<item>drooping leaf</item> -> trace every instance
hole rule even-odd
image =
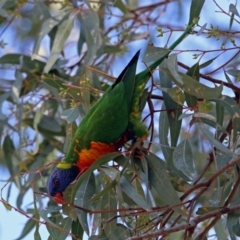
[[[161,148],[161,149],[166,160],[167,161],[169,161],[171,153],[171,151],[168,140],[169,122],[168,120],[167,113],[166,111],[162,111],[160,112],[159,121],[159,140]],[[165,110],[165,105],[163,102],[162,109],[160,110]]]
[[[216,117],[217,123],[221,126],[223,125],[224,115],[224,107],[218,103],[216,103]]]
[[[62,22],[58,27],[58,30],[55,37],[52,49],[51,50],[50,58],[48,60],[44,68],[44,73],[48,73],[51,69],[59,57],[60,54],[63,49],[64,44],[71,31],[73,24],[74,19],[75,18],[71,17]]]
[[[9,135],[7,135],[4,140],[3,145],[3,149],[5,162],[11,175],[14,175],[14,171],[12,159],[11,158],[15,150],[15,148],[12,140]]]
[[[230,153],[225,153],[219,152],[216,158],[216,160],[217,168],[219,169],[223,167],[230,162],[233,158],[233,153],[229,154]]]
[[[181,204],[181,202],[168,177],[166,173],[166,170],[163,163],[161,159],[156,156],[152,154],[148,154],[150,155],[145,155],[146,160],[148,161],[149,167],[149,181],[150,183],[155,189],[166,205],[172,206]],[[174,210],[175,210],[179,213],[184,215],[187,213],[180,208],[182,207],[175,207]]]
[[[230,238],[235,240],[236,239],[234,231],[236,231],[236,224],[237,224],[239,220],[240,214],[239,212],[232,212],[234,213],[229,213],[227,216],[227,226],[230,237]]]
[[[218,58],[216,57],[213,58],[203,63],[199,66],[200,69],[204,68],[208,66],[216,59]]]
[[[31,219],[29,219],[25,225],[23,229],[21,235],[15,240],[20,240],[24,238],[32,231],[35,226],[35,221],[34,221]]]
[[[59,216],[55,216],[48,218],[52,221],[57,225],[57,228],[51,227],[51,225],[47,225],[47,228],[52,238],[59,240],[65,240],[68,235],[68,234],[70,231],[72,223],[72,219],[69,217],[67,217],[63,218],[62,216],[58,215]]]
[[[34,59],[36,55],[37,56],[38,56],[38,52],[43,38],[56,26],[60,23],[60,21],[63,17],[64,16],[63,14],[59,14],[58,16],[57,14],[57,19],[55,18],[49,18],[44,21],[41,26],[41,28],[38,34],[38,36],[35,42],[34,41],[33,54],[32,59]]]
[[[161,88],[158,88],[164,92],[168,93],[169,95],[172,99],[173,100],[180,105],[183,105],[184,101],[185,103],[185,98],[184,94],[181,89],[177,87],[169,88],[164,88],[160,87]]]
[[[179,75],[181,78],[183,83],[181,84],[178,79],[176,79],[174,75],[168,70],[170,69],[162,68],[161,71],[165,72],[175,84],[179,87],[185,92],[191,95],[195,96],[199,98],[207,99],[208,100],[214,98],[219,98],[221,95],[223,89],[223,85],[222,84],[213,88],[208,87],[197,81],[193,78],[185,74],[181,73],[179,73]]]
[[[200,124],[197,125],[197,126],[200,131],[204,134],[204,138],[205,136],[209,141],[211,144],[224,153],[230,154],[231,156],[232,152],[232,151],[226,147],[216,139],[215,139],[213,135],[210,131],[211,130],[209,130],[205,128]]]
[[[73,235],[78,238],[81,239],[83,238],[84,231],[78,219],[75,220],[77,221],[73,221],[72,224],[71,230]],[[72,238],[72,240],[75,240],[75,238]]]
[[[182,121],[178,119],[182,112],[181,107],[182,109],[182,106],[174,101],[169,95],[168,93],[164,92],[163,93],[164,102],[167,112],[168,120],[170,129],[171,141],[171,145],[172,147],[176,146],[178,139],[180,131]],[[162,87],[167,88],[172,88],[172,81],[170,77],[164,72],[160,70],[159,74],[160,76],[160,83]],[[173,56],[167,61],[163,61],[160,66],[160,68],[163,67],[170,66],[175,69],[176,65],[172,66],[176,61],[175,56]],[[170,60],[173,59],[172,61]]]
[[[172,52],[167,48],[163,48],[151,46],[147,46],[146,53],[145,53],[143,61],[147,63],[153,62],[157,60],[162,57],[166,56],[166,54]]]
[[[236,69],[230,69],[226,71],[227,73],[234,77],[238,79],[240,78],[240,70]]]
[[[76,182],[72,191],[71,196],[71,200],[68,201],[73,202],[74,199],[77,191],[78,191],[79,187],[83,182],[86,179],[84,178],[89,178],[89,175],[96,169],[100,166],[110,161],[110,160],[114,160],[114,158],[119,156],[122,155],[121,153],[118,152],[114,153],[107,154],[104,156],[100,158],[91,165],[86,172],[83,173]]]
[[[229,12],[233,12],[232,13],[240,18],[240,16],[237,9],[235,5],[231,3],[229,6]]]
[[[227,74],[225,70],[224,73],[224,74],[228,83],[233,85],[233,83],[228,75]]]
[[[126,240],[129,236],[130,238],[130,232],[128,228],[122,224],[117,224],[117,226],[114,233],[110,238],[110,240]]]
[[[106,210],[106,213],[102,213],[101,216],[101,221],[102,227],[106,236],[110,238],[111,236],[115,235],[117,221],[116,217],[114,220],[114,216],[116,216],[116,212],[111,212],[111,210],[116,210],[117,208],[117,203],[115,195],[113,189],[112,189],[109,191],[104,195],[103,196],[101,202],[101,208],[102,210]]]
[[[199,70],[200,70],[199,66],[199,62],[198,62],[192,66],[187,72],[186,74],[191,77],[197,81],[199,81]],[[193,96],[192,94],[185,92],[184,92],[187,104],[189,107],[193,107],[197,106],[197,96]]]
[[[95,191],[95,179],[93,173],[86,178],[85,179],[77,191],[74,202],[74,204],[84,208],[87,209],[91,208],[90,207],[90,200],[93,195],[94,195]],[[89,228],[87,216],[87,212],[83,211],[84,210],[77,209],[77,215],[80,223],[85,232],[89,235]]]
[[[75,121],[78,117],[79,115],[79,111],[78,107],[73,107],[75,108],[68,109],[63,111],[61,117],[61,118],[65,120],[69,123],[71,123]]]
[[[190,15],[188,24],[191,24],[192,22],[196,22],[197,19],[198,21],[200,14],[200,13],[204,4],[205,0],[192,0],[192,3],[190,9]]]
[[[191,147],[188,139],[184,139],[174,150],[173,155],[173,161],[177,169],[181,170],[185,175],[191,178],[191,174],[194,174],[195,172],[195,171],[193,163],[193,155]]]
[[[124,191],[137,205],[147,210],[151,209],[151,208],[147,202],[142,198],[134,188],[126,179],[123,175],[120,180],[120,185],[122,189],[122,191]]]
[[[216,237],[219,239],[227,239],[228,237],[228,236],[225,225],[224,221],[222,219],[218,219],[220,220],[214,225],[214,229],[216,233]]]

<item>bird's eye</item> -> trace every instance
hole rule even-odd
[[[54,179],[54,184],[57,185],[59,184],[59,180],[58,179]]]

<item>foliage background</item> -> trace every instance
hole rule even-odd
[[[31,217],[16,236],[21,239],[27,235],[30,230],[35,229],[30,238],[40,239],[39,227],[45,228],[47,224],[58,223],[59,219],[49,218],[49,212],[60,214],[48,197],[42,198],[39,193],[46,192],[46,181],[55,160],[59,159],[67,149],[75,129],[81,118],[91,105],[114,79],[121,71],[130,58],[139,48],[145,49],[148,42],[157,47],[169,46],[185,29],[189,19],[191,1],[127,1],[103,1],[99,10],[93,8],[88,1],[67,1],[61,2],[31,1],[1,1],[1,52],[0,107],[0,127],[2,148],[0,154],[1,172],[8,170],[9,176],[2,178],[1,199],[7,209],[17,210],[19,215]],[[223,94],[232,98],[209,100],[217,93],[214,89],[211,96],[207,95],[209,91],[204,92],[192,106],[189,101],[182,106],[182,94],[177,91],[170,92],[162,88],[165,83],[159,81],[159,71],[154,72],[154,83],[152,96],[154,109],[154,126],[148,117],[147,123],[153,130],[150,140],[152,152],[167,161],[166,156],[169,148],[163,147],[168,143],[176,153],[170,162],[174,163],[173,159],[183,159],[176,165],[182,173],[176,171],[170,178],[179,196],[189,189],[189,185],[194,186],[199,182],[205,182],[204,188],[191,192],[189,198],[191,217],[210,214],[192,234],[187,231],[173,233],[168,237],[174,239],[189,236],[193,238],[204,237],[203,226],[210,230],[208,237],[223,239],[239,236],[238,214],[214,215],[212,211],[218,211],[223,206],[238,207],[238,167],[225,165],[234,159],[237,164],[239,125],[238,121],[239,75],[238,67],[239,57],[239,15],[233,2],[226,1],[206,1],[200,15],[199,26],[194,29],[193,34],[184,40],[173,53],[177,53],[179,70],[184,73],[191,68],[190,75],[198,79],[199,66],[192,67],[196,62],[200,64],[201,82],[213,88],[224,82]],[[183,108],[190,116],[182,115],[183,120],[180,133],[171,128],[171,134],[166,132],[167,126],[162,123],[162,119],[168,117],[164,111],[159,115],[159,108],[167,109],[162,104],[167,92],[180,106],[173,102],[167,108],[172,109]],[[158,222],[148,220],[154,218],[160,221],[158,213],[163,211],[156,210],[153,216],[145,214],[134,217],[129,214],[126,220],[136,235],[146,234],[153,225],[152,233],[159,230]],[[157,193],[153,193],[154,202],[149,200],[138,180],[133,185],[146,202],[159,206],[165,205]],[[144,58],[145,63],[151,62],[153,58],[161,54],[162,49],[153,48],[154,54],[148,48],[148,58]],[[115,173],[114,168],[102,168],[106,178],[100,180],[107,186],[111,182],[106,176]],[[49,232],[53,238],[64,239],[65,235],[60,231],[55,232],[48,227]],[[184,215],[176,225],[185,224],[190,219]],[[115,225],[109,224],[105,233],[108,237]],[[128,207],[136,201],[137,195],[127,201]],[[143,118],[153,111],[151,107],[144,110]],[[170,81],[168,72],[163,72],[161,78]],[[68,84],[80,87],[81,91],[68,85],[62,85],[62,79]],[[199,9],[202,1],[195,0],[195,9]],[[171,228],[176,215],[165,225]],[[17,189],[17,198],[13,200],[13,189]],[[169,61],[173,67],[175,60],[173,56]],[[139,71],[144,68],[145,64],[139,64]],[[70,216],[69,209],[64,209],[65,213]],[[178,172],[178,179],[171,179]],[[66,224],[64,229],[69,230],[70,225]],[[174,82],[174,86],[179,86],[179,82]],[[37,211],[46,207],[47,211]],[[203,196],[195,195],[202,191]],[[97,223],[102,224],[99,216]],[[154,162],[158,160],[151,155]],[[93,226],[97,232],[99,227]],[[91,66],[95,71],[85,66]],[[186,176],[191,179],[186,182]],[[105,219],[113,216],[109,214]],[[82,229],[78,226],[74,229]]]

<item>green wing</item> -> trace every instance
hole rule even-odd
[[[84,148],[89,149],[91,141],[107,143],[113,143],[117,141],[123,134],[126,130],[128,126],[132,100],[133,93],[135,85],[136,69],[137,64],[139,55],[139,50],[132,59],[119,76],[113,85],[109,87],[102,97],[93,106],[83,119],[78,128],[73,141],[69,150],[66,156],[63,161],[70,162],[77,162],[78,158],[77,152]]]

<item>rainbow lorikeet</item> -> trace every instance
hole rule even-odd
[[[124,144],[126,142],[135,138],[146,138],[148,134],[147,128],[141,121],[141,115],[139,101],[145,87],[147,80],[150,76],[150,72],[147,70],[144,75],[136,75],[136,68],[140,51],[138,51],[119,76],[113,85],[109,87],[102,97],[96,102],[80,123],[70,148],[64,159],[59,163],[53,171],[48,181],[48,192],[54,199],[57,203],[64,203],[62,199],[63,193],[67,186],[76,179],[78,175],[86,170],[99,158],[109,153],[118,151]]]
[[[117,151],[126,142],[133,139],[143,139],[147,137],[148,133],[146,126],[141,122],[141,113],[140,102],[146,83],[151,76],[151,73],[169,54],[191,31],[195,24],[193,21],[187,28],[181,36],[170,46],[168,51],[144,70],[136,75],[136,68],[139,56],[139,50],[134,56],[119,76],[113,85],[108,88],[104,94],[92,107],[80,123],[70,148],[64,159],[58,164],[51,174],[48,181],[48,192],[54,199],[57,203],[64,203],[63,198],[63,193],[67,186],[77,178],[79,174],[86,170],[99,158],[109,153]]]

